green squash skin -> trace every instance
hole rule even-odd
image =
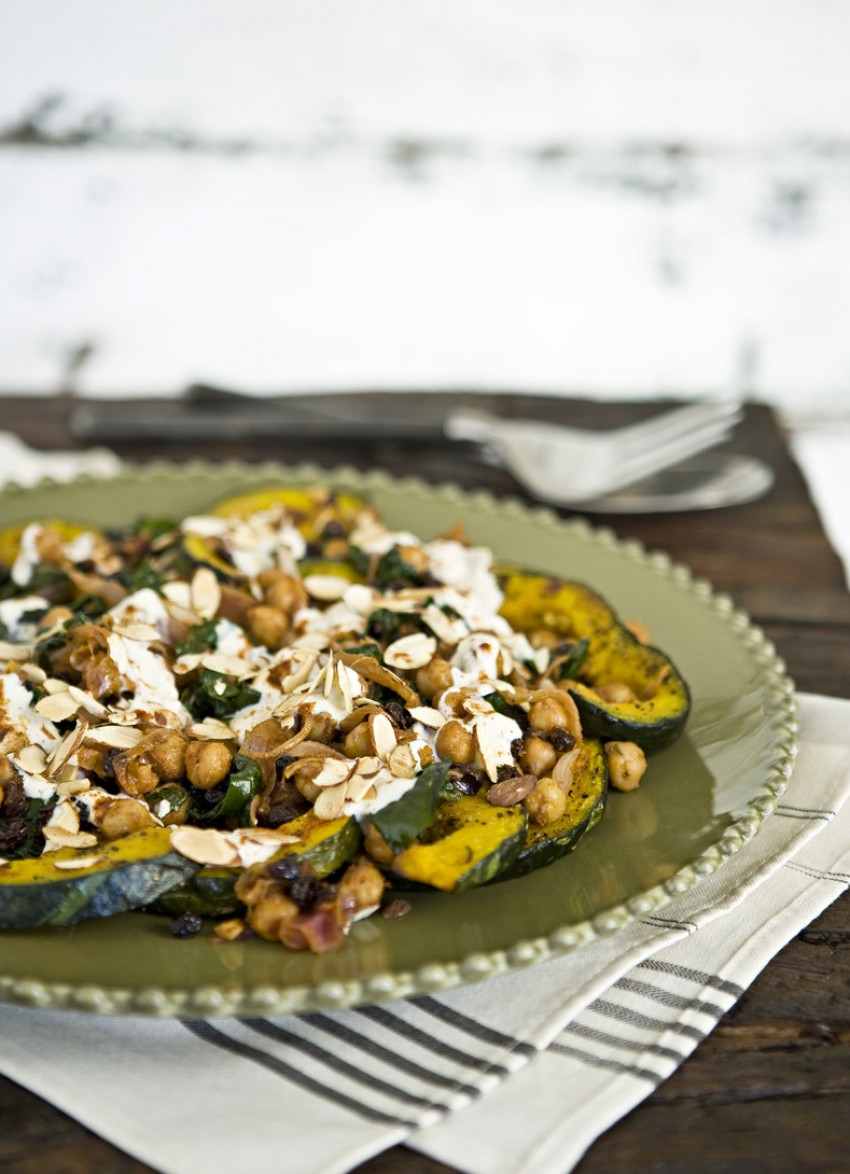
[[[570,682],[569,690],[577,705],[584,735],[608,741],[633,741],[649,754],[668,747],[680,736],[690,712],[691,700],[688,686],[668,656],[660,649],[640,643],[622,624],[616,614],[602,598],[583,584],[511,569],[501,572],[500,579],[506,598],[500,613],[520,632],[546,627],[572,640],[589,639],[588,655],[581,671],[582,680]],[[592,688],[615,682],[627,683],[636,695],[636,701],[615,703],[602,700]],[[659,684],[659,675],[667,674]]]
[[[459,892],[485,884],[497,877],[514,862],[524,844],[527,826],[527,814],[522,806],[498,807],[490,804],[480,795],[441,803],[426,842],[415,842],[395,857],[392,867],[393,873],[407,881],[448,892]]]
[[[291,856],[297,857],[301,863],[308,865],[312,875],[318,879],[324,879],[356,855],[361,845],[361,834],[356,819],[350,818],[323,822],[310,812],[283,826],[280,830],[305,836],[302,842],[285,846],[270,859],[276,860]],[[151,906],[151,911],[175,916],[185,912],[212,917],[223,916],[237,912],[243,908],[233,889],[241,870],[208,867],[200,869],[177,887],[158,898]]]
[[[45,926],[69,926],[87,918],[106,917],[140,908],[181,883],[198,869],[198,865],[171,849],[168,829],[144,829],[108,845],[92,849],[64,849],[41,857],[11,862],[0,869],[0,930]],[[97,865],[76,871],[55,868],[55,860],[89,857],[100,857]]]
[[[564,815],[552,824],[544,826],[529,823],[524,844],[516,860],[498,876],[497,880],[512,879],[554,862],[573,850],[578,843],[603,817],[608,789],[608,774],[606,758],[601,743],[596,740],[586,740],[579,766],[572,779],[567,798],[568,807]]]

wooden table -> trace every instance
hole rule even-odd
[[[779,954],[688,1061],[641,1106],[597,1141],[578,1167],[579,1174],[637,1174],[649,1170],[673,1174],[715,1174],[717,1170],[768,1174],[792,1169],[797,1174],[835,1174],[850,1167],[850,903],[847,893]],[[735,598],[773,638],[799,688],[838,696],[850,695],[850,602],[843,575],[773,414],[765,406],[750,406],[728,449],[764,457],[776,473],[776,485],[761,501],[723,511],[647,517],[596,517],[592,520],[668,552]],[[510,475],[445,446],[322,444],[306,449],[296,435],[290,440],[160,444],[120,442],[113,446],[128,459],[204,457],[316,461],[325,466],[343,462],[486,488],[497,494],[518,493]],[[30,1093],[0,1078],[0,1169],[7,1174],[150,1174],[148,1167],[121,1153]],[[589,426],[625,423],[651,410],[647,405],[599,404],[502,395],[481,403],[509,415],[525,414]],[[3,399],[3,427],[17,431],[29,443],[47,448],[71,446],[68,421],[71,400]],[[399,1146],[358,1167],[357,1174],[445,1174],[450,1169]],[[433,419],[451,398],[435,395],[405,400],[405,409]],[[394,396],[360,396],[363,405],[383,413],[398,407]]]

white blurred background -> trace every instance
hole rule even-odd
[[[359,387],[524,388],[614,397],[736,391],[775,403],[787,414],[850,410],[850,2],[832,0],[352,0],[1,0],[0,5],[0,391],[55,391],[74,354],[88,353],[78,384],[88,394],[171,393],[198,377],[258,392]]]

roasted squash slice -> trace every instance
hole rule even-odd
[[[287,845],[276,854],[275,860],[292,855],[318,879],[329,876],[354,856],[360,847],[361,835],[357,821],[349,816],[330,821],[319,820],[311,811],[282,826],[279,830],[302,837],[299,842]],[[237,869],[204,867],[153,903],[153,911],[171,914],[190,912],[203,916],[222,916],[236,911],[242,906],[235,894],[235,883],[241,871]]]
[[[542,826],[529,822],[524,844],[517,858],[497,879],[505,879],[521,875],[549,864],[573,850],[581,838],[597,824],[603,816],[608,786],[608,775],[605,756],[601,742],[588,738],[584,743],[566,795],[567,809],[561,818],[549,825]]]
[[[527,825],[527,815],[523,806],[501,807],[492,805],[479,795],[441,802],[435,820],[428,832],[428,841],[415,841],[393,859],[392,871],[400,877],[447,892],[457,892],[481,885],[495,878],[512,864],[524,845]]]
[[[320,549],[330,521],[336,522],[342,534],[347,534],[358,515],[366,506],[361,498],[348,494],[335,494],[314,488],[277,487],[260,490],[226,499],[208,511],[210,516],[228,518],[246,518],[254,514],[282,506],[292,515],[294,521],[309,545]],[[187,534],[183,542],[184,551],[193,562],[209,565],[220,574],[228,578],[239,579],[244,577],[233,564],[216,552],[215,542],[196,534]]]
[[[198,865],[171,849],[169,829],[151,828],[136,832],[110,843],[90,849],[62,849],[39,857],[11,861],[0,867],[0,929],[71,925],[83,919],[108,916],[143,907],[180,883],[197,870]]]
[[[585,736],[607,740],[635,742],[648,753],[662,749],[679,737],[690,711],[690,696],[686,683],[667,655],[659,649],[640,643],[623,625],[609,604],[583,584],[509,569],[500,576],[505,599],[501,612],[516,630],[527,632],[546,628],[573,642],[587,641],[586,657],[580,669],[566,683],[578,707]],[[627,686],[633,697],[623,701],[605,700],[596,689],[615,684]]]

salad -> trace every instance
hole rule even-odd
[[[361,916],[403,916],[417,887],[454,892],[542,867],[571,850],[603,815],[609,786],[625,792],[639,785],[648,755],[678,738],[690,710],[687,686],[666,654],[651,646],[641,624],[624,625],[601,598],[582,584],[494,564],[491,552],[469,542],[460,526],[430,541],[389,528],[368,502],[320,488],[282,487],[244,495],[182,520],[144,519],[116,533],[55,518],[17,525],[0,537],[0,929],[19,929],[143,909],[169,914],[172,933],[191,937],[211,917],[219,940],[253,934],[293,949],[334,950]]]

